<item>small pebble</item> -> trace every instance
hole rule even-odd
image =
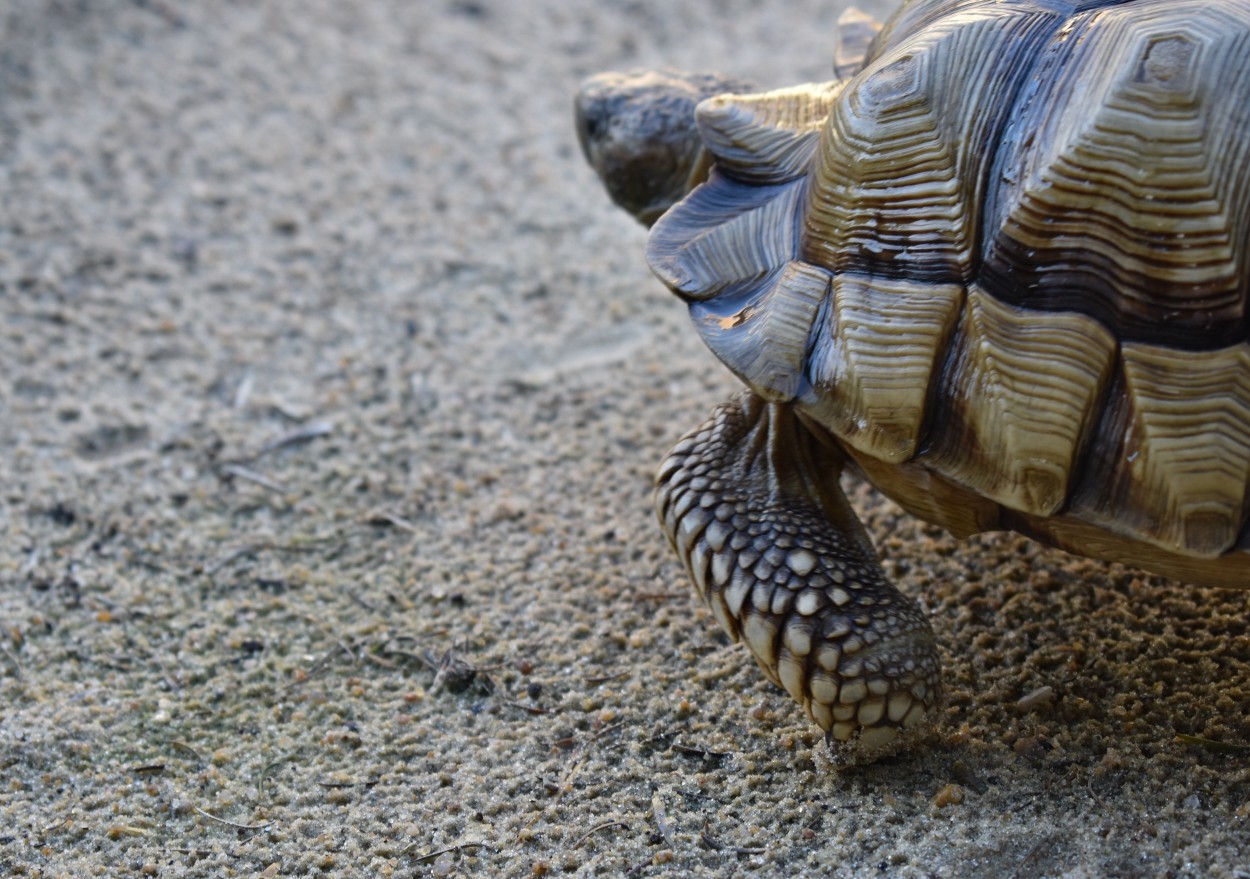
[[[950,805],[957,805],[962,803],[964,799],[964,790],[960,785],[954,784],[946,784],[938,791],[933,800],[934,804],[940,808]]]

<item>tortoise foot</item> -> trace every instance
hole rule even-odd
[[[867,537],[838,484],[841,460],[819,443],[789,406],[768,403],[749,392],[717,408],[708,422],[683,438],[664,461],[657,476],[656,507],[662,525],[700,594],[730,636],[745,643],[767,676],[791,694],[826,733],[831,745],[847,746],[851,757],[871,757],[898,746],[931,717],[940,691],[940,670],[934,635],[920,607],[888,582]]]

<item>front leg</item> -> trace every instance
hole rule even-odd
[[[939,696],[940,670],[934,635],[920,607],[887,580],[870,541],[838,483],[842,462],[816,439],[789,405],[768,403],[748,392],[717,408],[707,422],[681,440],[664,461],[657,476],[656,506],[660,521],[701,596],[734,641],[742,640],[770,679],[788,691],[826,732],[830,743],[850,744],[864,757],[898,746],[904,733],[921,727]]]

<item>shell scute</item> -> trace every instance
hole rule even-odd
[[[1116,338],[1094,319],[1075,313],[1049,315],[1004,304],[976,288],[969,292],[966,316],[938,392],[938,404],[947,416],[921,460],[948,477],[1013,510],[1044,516],[1058,512],[1067,502],[1072,473],[1094,425],[1117,352]]]
[[[649,249],[653,269],[686,300],[704,341],[765,400],[795,403],[802,418],[829,433],[872,482],[908,509],[959,534],[1008,527],[1075,552],[1137,564],[1180,578],[1250,586],[1250,525],[1250,0],[1128,0],[1121,2],[922,0],[910,3],[876,35],[855,74],[837,82],[717,100],[700,111],[700,123],[721,170],[656,225]]]
[[[979,213],[992,148],[1007,120],[1002,107],[1010,102],[1034,56],[1063,19],[1040,4],[1011,4],[1008,9],[982,2],[949,14],[878,55],[847,84],[829,116],[813,168],[803,227],[802,257],[836,272],[845,271],[940,282],[969,279],[974,275]]]
[[[1100,466],[1091,469],[1074,500],[1075,511],[1090,521],[1177,551],[1215,558],[1236,544],[1250,505],[1250,345],[1243,343],[1196,357],[1192,353],[1138,343],[1124,344],[1122,391],[1104,418],[1091,458]]]
[[[1222,347],[1248,338],[1246,307],[1250,271],[1250,4],[1185,0],[1140,0],[1131,4],[1080,14],[1039,63],[1038,90],[1018,108],[998,160],[998,186],[991,191],[986,216],[986,242],[980,280],[996,296],[1033,309],[1080,311],[1098,318],[1124,339],[1193,349]]]
[[[827,426],[852,447],[891,463],[912,458],[922,437],[931,384],[963,305],[964,287],[956,283],[930,283],[843,273],[833,277],[827,308],[814,328],[807,364],[808,391],[802,399],[804,412]]]

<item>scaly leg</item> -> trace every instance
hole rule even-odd
[[[920,608],[886,579],[871,543],[837,481],[843,462],[808,430],[789,405],[771,404],[748,392],[717,408],[707,422],[681,440],[664,461],[657,476],[656,507],[662,525],[704,600],[733,640],[742,640],[770,679],[787,690],[826,732],[830,743],[849,744],[858,756],[871,756],[898,745],[903,733],[921,727],[939,696],[940,671],[934,635]]]

